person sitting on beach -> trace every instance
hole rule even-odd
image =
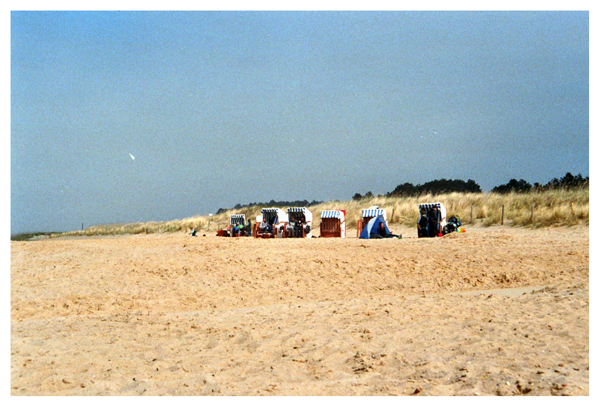
[[[402,237],[388,232],[383,222],[381,222],[378,227],[377,234],[383,238],[397,238]]]
[[[263,218],[263,219],[260,225],[260,229],[262,233],[271,233],[273,232],[272,225],[268,222],[267,218]]]
[[[286,227],[286,231],[289,237],[294,237],[294,232],[295,222],[296,220],[294,215],[293,214],[289,216],[289,221]]]

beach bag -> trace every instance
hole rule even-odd
[[[448,222],[453,223],[457,226],[456,227],[462,226],[462,224],[459,216],[455,215],[454,215],[449,218]]]

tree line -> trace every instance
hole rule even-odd
[[[458,179],[454,180],[441,179],[415,185],[408,182],[399,185],[392,191],[378,196],[389,197],[413,197],[428,194],[440,194],[456,192],[461,193],[478,193],[482,192],[481,188],[475,181],[470,179],[466,181]],[[562,189],[585,188],[589,187],[589,176],[584,178],[581,174],[574,176],[569,172],[561,178],[555,178],[543,185],[536,182],[533,185],[522,179],[521,180],[511,179],[508,183],[494,187],[490,192],[504,194],[515,192],[525,193],[532,191],[541,191],[553,189]],[[351,198],[356,201],[373,198],[374,194],[370,191],[363,195],[357,193]]]
[[[524,193],[532,191],[541,191],[555,189],[564,189],[585,188],[589,187],[589,176],[584,178],[581,174],[574,176],[568,171],[561,179],[555,178],[544,185],[536,182],[533,185],[522,179],[518,180],[512,179],[506,184],[500,185],[493,188],[491,192],[502,194],[505,194],[513,192],[517,192]]]
[[[322,201],[313,200],[313,201],[304,200],[288,201],[278,201],[272,200],[268,202],[255,202],[244,205],[240,204],[236,204],[233,208],[219,208],[216,213],[217,215],[228,211],[232,209],[238,210],[243,208],[259,206],[263,208],[274,207],[308,207],[317,205],[323,203]]]
[[[481,187],[473,180],[469,179],[468,181],[460,180],[452,180],[440,179],[421,184],[413,185],[412,183],[406,182],[397,186],[394,190],[383,195],[386,197],[409,197],[423,195],[429,193],[436,194],[456,192],[467,193],[477,193],[482,192]],[[359,193],[355,194],[352,199],[357,201],[363,199],[368,199],[373,197],[372,191],[368,191],[364,196]]]

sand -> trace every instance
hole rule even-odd
[[[403,233],[405,239],[359,240],[354,229],[346,239],[281,239],[223,238],[210,235],[194,237],[184,233],[11,242],[11,395],[275,395],[279,396],[426,395],[589,395],[589,227],[529,229],[496,227],[467,229],[467,233],[432,239],[416,239],[416,230],[391,226],[392,231]]]

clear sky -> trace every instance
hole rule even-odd
[[[348,200],[356,193],[384,194],[404,182],[418,184],[437,179],[473,179],[486,191],[513,178],[545,183],[568,172],[589,176],[589,12],[365,12],[199,12],[11,12],[11,232],[64,231],[97,224],[180,219],[246,203],[274,200]]]

